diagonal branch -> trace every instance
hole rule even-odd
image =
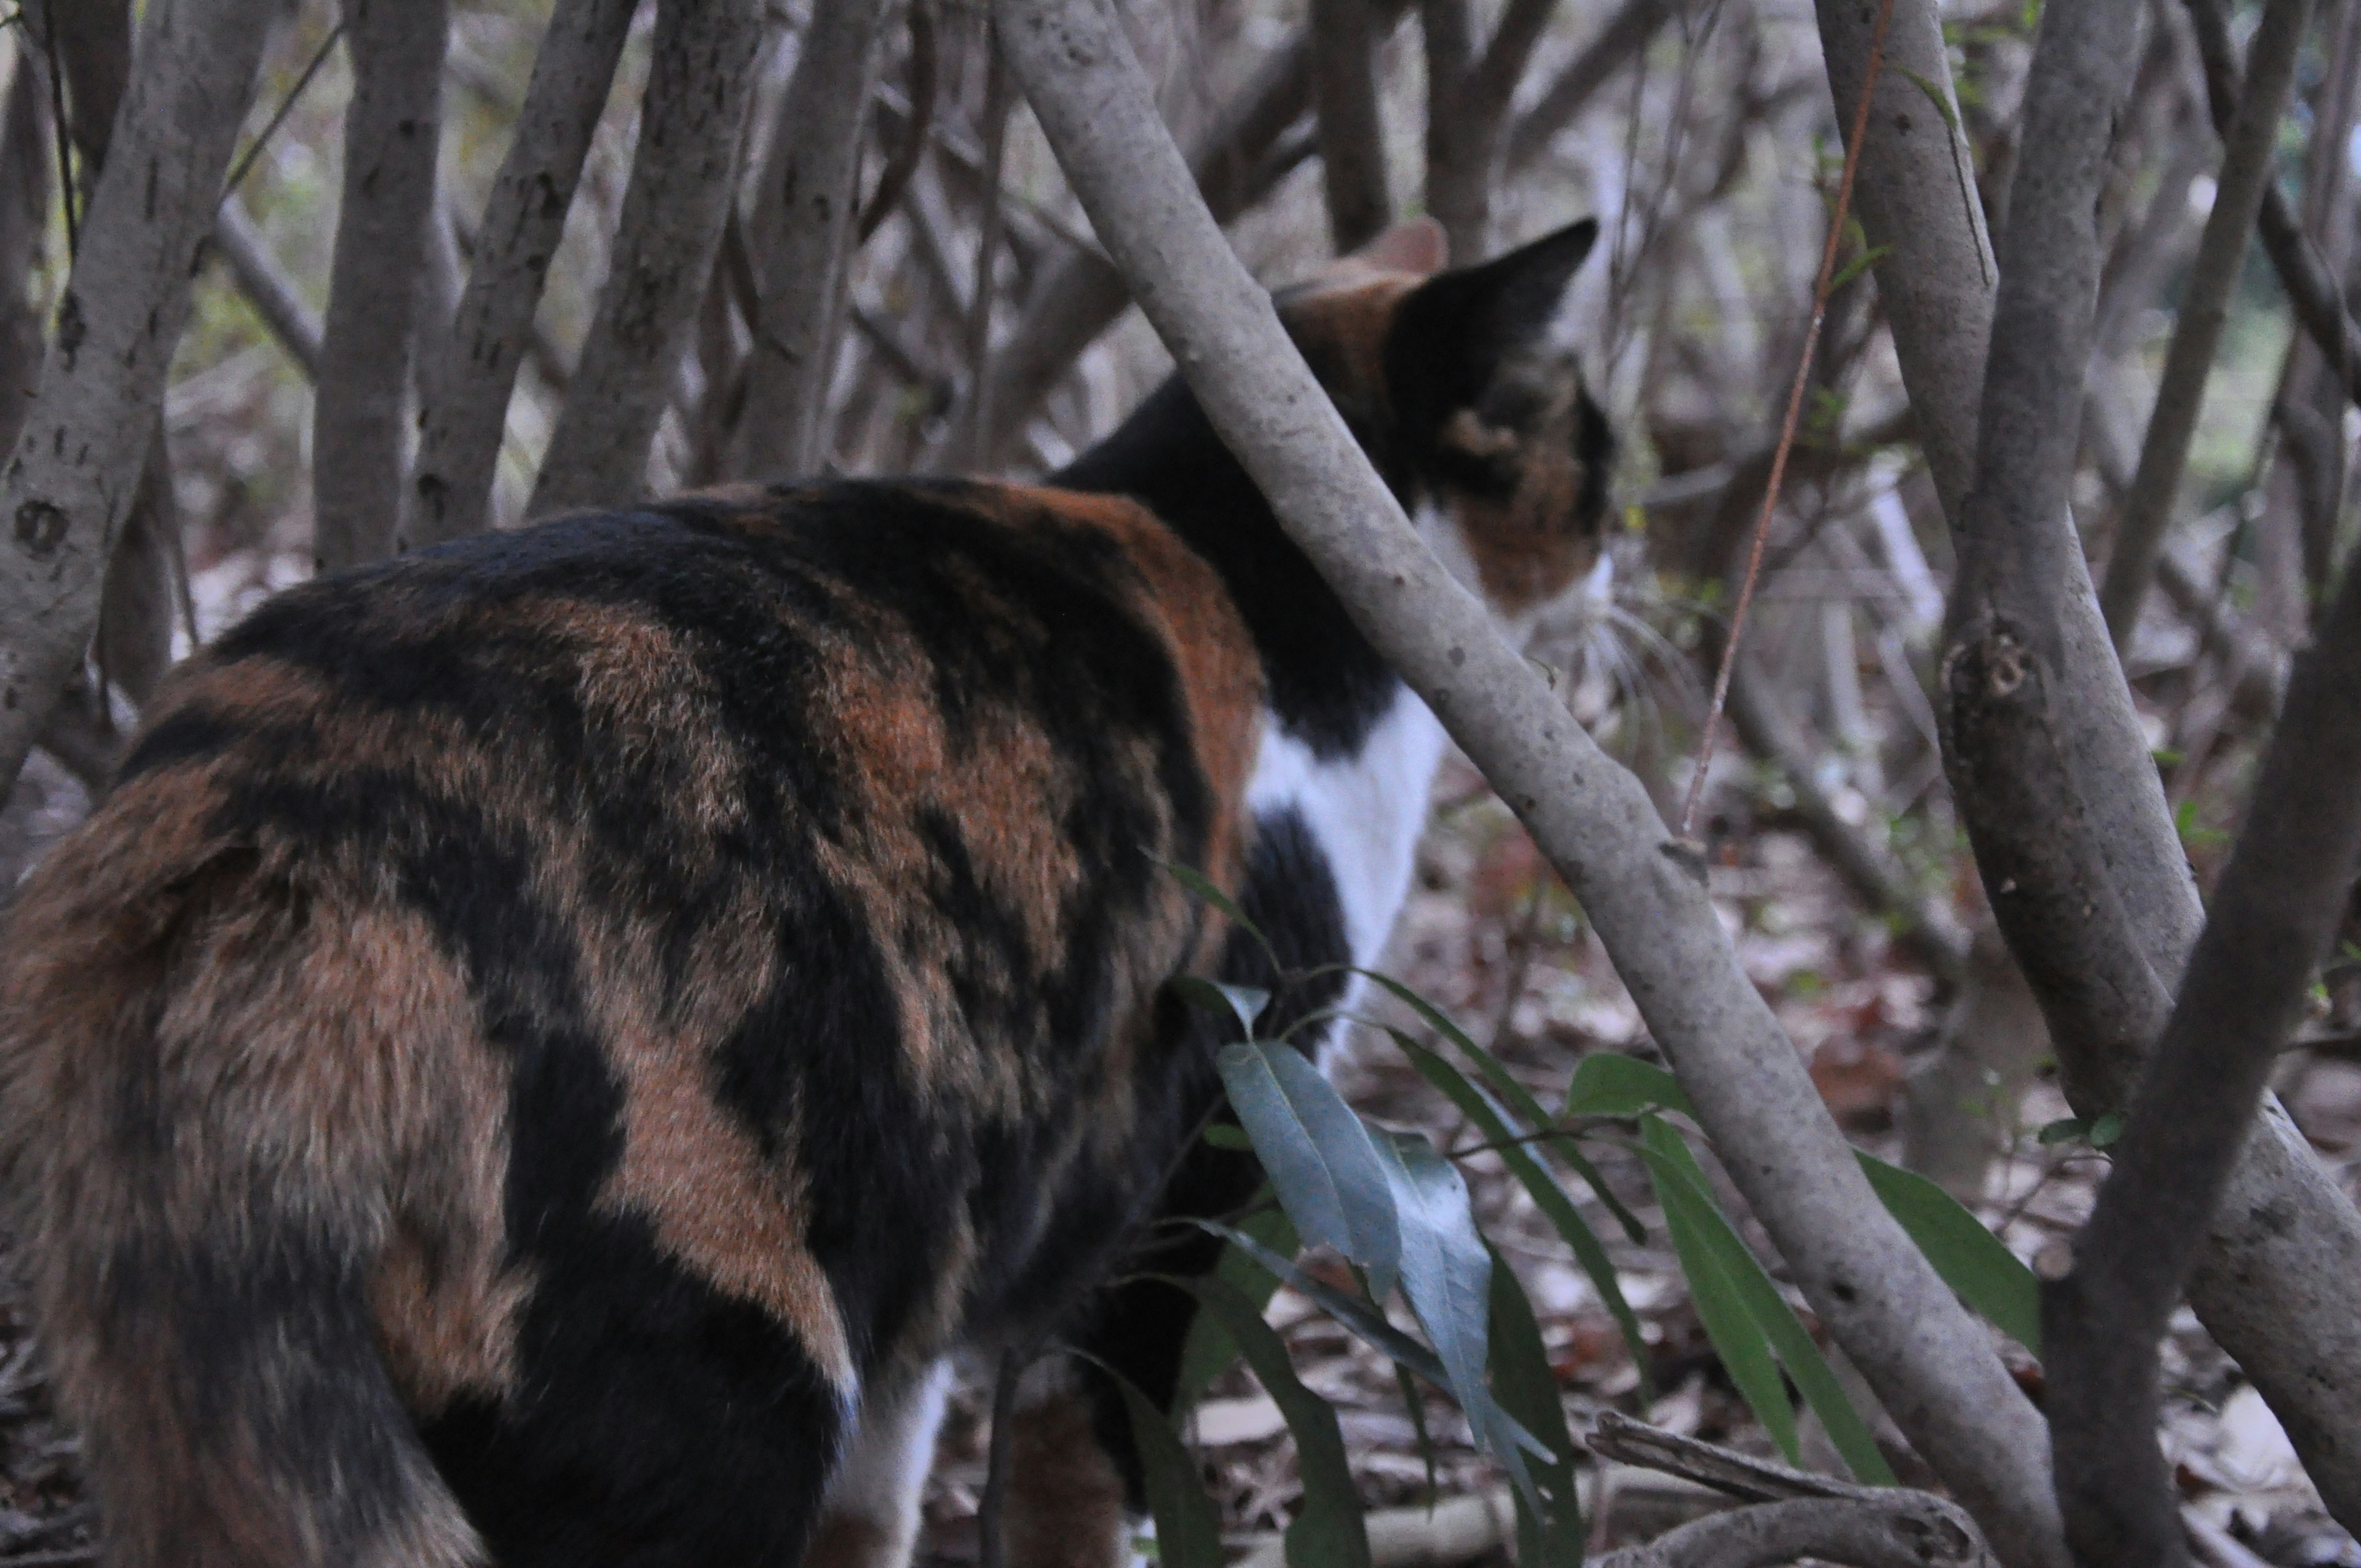
[[[1735,1180],[1792,1266],[1800,1288],[1914,1443],[1957,1490],[2010,1563],[2028,1567],[2063,1561],[2039,1420],[2004,1372],[1990,1343],[1877,1201],[1763,997],[1745,979],[1693,866],[1670,841],[1642,784],[1603,754],[1417,537],[1225,242],[1155,111],[1149,88],[1125,42],[1093,0],[998,0],[1005,47],[1061,166],[1213,423],[1367,635],[1425,701],[1524,822],[1590,914],[1653,1032],[1670,1055]]]
[[[2273,182],[2276,146],[2310,16],[2312,0],[2270,0],[2253,42],[2245,92],[2228,134],[2218,184],[2190,279],[2183,289],[2154,408],[2101,591],[2101,607],[2118,654],[2128,648],[2172,512],[2209,375],[2227,319],[2229,299],[2242,268],[2265,188]]]
[[[1119,318],[1131,301],[1121,275],[1103,253],[1072,251],[1040,271],[1012,334],[994,352],[990,397],[993,432],[984,447],[994,461],[1007,456],[1027,422],[1082,352]],[[1232,222],[1265,192],[1257,176],[1271,166],[1274,148],[1312,104],[1312,48],[1308,37],[1300,36],[1273,52],[1191,143],[1187,160],[1205,203],[1219,223]],[[1410,0],[1372,0],[1374,27],[1380,38],[1399,21]]]
[[[392,552],[403,487],[405,413],[427,256],[428,228],[435,214],[443,66],[449,25],[447,0],[345,0],[346,39],[355,82],[344,125],[345,169],[314,403],[314,566],[326,572],[384,557]]]
[[[486,525],[508,406],[554,257],[630,27],[636,0],[559,0],[544,36],[510,145],[488,200],[467,285],[448,336],[434,340],[445,362],[419,378],[430,400],[421,411],[421,433],[400,525],[400,548],[416,548],[477,532]]]
[[[0,509],[12,521],[0,545],[0,782],[14,784],[30,743],[79,663],[95,621],[101,574],[135,496],[161,406],[169,363],[187,316],[192,264],[212,220],[237,127],[248,103],[275,0],[150,0],[142,16],[137,63],[83,223],[83,249],[60,307],[59,324],[36,397],[0,488]]]
[[[686,350],[734,195],[734,171],[764,14],[761,0],[665,0],[659,7],[639,139],[599,305],[548,446],[528,511],[538,514],[580,505],[614,504],[636,499],[644,488],[649,450]]]

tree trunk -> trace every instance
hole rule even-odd
[[[436,201],[443,64],[448,30],[447,0],[345,0],[346,38],[355,85],[345,118],[345,169],[314,407],[314,569],[325,573],[385,557],[393,550],[405,463],[406,407]]]
[[[544,458],[528,512],[536,516],[575,506],[626,503],[643,493],[650,446],[673,389],[734,196],[736,161],[763,20],[761,0],[663,0],[638,143],[600,303]]]
[[[509,403],[564,225],[630,28],[636,0],[561,0],[545,31],[510,147],[489,197],[467,285],[442,350],[443,362],[420,378],[431,396],[422,411],[420,441],[399,524],[399,548],[417,548],[478,531],[486,525]]]
[[[95,621],[100,581],[144,469],[172,354],[186,318],[193,261],[212,222],[235,137],[247,105],[276,0],[150,0],[143,14],[137,61],[108,157],[81,227],[82,252],[64,296],[38,389],[0,488],[0,503],[11,523],[0,548],[0,780],[13,784],[31,742],[80,663]]]
[[[764,479],[809,474],[824,464],[827,403],[840,334],[849,251],[857,219],[857,174],[885,14],[885,0],[838,0],[817,8],[805,36],[760,175],[747,236],[761,287],[747,400],[734,444],[738,473]]]

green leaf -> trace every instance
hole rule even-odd
[[[1254,1146],[1241,1126],[1226,1122],[1213,1122],[1207,1125],[1202,1135],[1204,1143],[1213,1147],[1235,1152],[1250,1152]]]
[[[1097,1363],[1120,1389],[1128,1411],[1151,1514],[1157,1525],[1158,1562],[1165,1568],[1224,1568],[1217,1514],[1204,1490],[1196,1463],[1160,1411],[1123,1376],[1103,1363]]]
[[[1846,286],[1889,253],[1892,247],[1884,245],[1867,247],[1844,265],[1831,280],[1831,291]]]
[[[1479,1046],[1438,1008],[1414,990],[1388,976],[1366,970],[1360,971],[1411,1007],[1427,1025],[1461,1052],[1511,1114],[1521,1118],[1536,1132],[1552,1124],[1538,1101],[1493,1054]],[[1554,1150],[1581,1176],[1605,1207],[1614,1213],[1634,1244],[1645,1241],[1646,1230],[1609,1187],[1597,1168],[1569,1144],[1557,1144]],[[1404,1037],[1389,1027],[1388,1032],[1399,1041]]]
[[[1469,1118],[1488,1140],[1502,1143],[1499,1155],[1576,1255],[1576,1260],[1617,1321],[1639,1371],[1643,1398],[1652,1400],[1654,1393],[1648,1371],[1649,1351],[1640,1325],[1620,1288],[1620,1278],[1599,1239],[1580,1215],[1571,1197],[1528,1147],[1505,1141],[1521,1135],[1498,1104],[1441,1057],[1390,1027],[1388,1032],[1416,1069]]]
[[[1860,1151],[1855,1153],[1876,1194],[1942,1278],[1966,1303],[2037,1356],[2040,1345],[2038,1285],[2031,1271],[1973,1214],[1932,1180]]]
[[[1217,1221],[1200,1219],[1191,1222],[1202,1229],[1230,1241],[1252,1259],[1326,1310],[1340,1325],[1396,1363],[1446,1391],[1456,1393],[1450,1376],[1438,1354],[1389,1322],[1375,1308],[1280,1258],[1257,1241]],[[1466,1411],[1472,1428],[1482,1441],[1492,1443],[1515,1481],[1523,1476],[1521,1462],[1505,1456],[1520,1449],[1539,1457],[1548,1457],[1548,1449],[1493,1402],[1488,1390],[1479,1388],[1477,1405]]]
[[[1653,1109],[1669,1110],[1694,1116],[1694,1111],[1674,1075],[1662,1067],[1630,1057],[1610,1053],[1586,1056],[1576,1067],[1560,1115],[1561,1121],[1593,1115],[1629,1120]]]
[[[1436,1456],[1425,1410],[1424,1400],[1417,1381],[1408,1367],[1397,1362],[1393,1367],[1399,1391],[1412,1427],[1414,1438],[1423,1463],[1425,1504],[1430,1512],[1434,1507],[1438,1490]]]
[[[1307,1244],[1330,1245],[1367,1268],[1381,1282],[1380,1300],[1399,1266],[1400,1241],[1389,1168],[1367,1126],[1303,1054],[1288,1044],[1268,1043],[1231,1045],[1219,1053],[1216,1063],[1235,1111],[1296,1229]]]
[[[1721,1212],[1693,1154],[1670,1124],[1653,1115],[1642,1118],[1642,1152],[1648,1159],[1671,1225],[1672,1212],[1678,1206],[1699,1250],[1709,1255],[1721,1275],[1720,1284],[1753,1322],[1826,1430],[1832,1443],[1858,1480],[1870,1485],[1895,1485],[1895,1479],[1862,1419],[1853,1408],[1816,1344],[1765,1270]],[[1693,1288],[1703,1294],[1695,1274],[1690,1275]],[[1785,1409],[1784,1393],[1776,1403]]]
[[[1490,1259],[1477,1231],[1464,1179],[1421,1135],[1404,1133],[1383,1139],[1378,1146],[1393,1186],[1400,1228],[1400,1285],[1449,1374],[1452,1391],[1471,1416],[1484,1404]]]
[[[1711,1219],[1697,1212],[1700,1207],[1675,1172],[1666,1172],[1652,1158],[1651,1170],[1665,1216],[1665,1227],[1686,1280],[1701,1324],[1730,1379],[1781,1452],[1793,1464],[1800,1461],[1800,1451],[1794,1412],[1767,1337],[1748,1310],[1713,1241]]]
[[[1299,1380],[1281,1339],[1263,1319],[1261,1308],[1228,1283],[1211,1277],[1192,1281],[1172,1281],[1192,1290],[1204,1310],[1218,1321],[1243,1352],[1258,1382],[1279,1409],[1294,1436],[1303,1492],[1301,1509],[1284,1535],[1288,1568],[1371,1568],[1363,1512],[1334,1410]]]
[[[1151,856],[1152,860],[1196,896],[1209,905],[1254,938],[1270,959],[1274,971],[1284,972],[1286,967],[1279,962],[1275,948],[1259,927],[1248,917],[1232,897],[1193,868]]]
[[[2040,1146],[2048,1146],[2072,1142],[2088,1142],[2090,1124],[2080,1117],[2068,1117],[2055,1120],[2042,1125],[2037,1132],[2037,1141]]]
[[[1201,1312],[1191,1320],[1176,1383],[1176,1408],[1184,1409],[1196,1404],[1213,1382],[1236,1358],[1239,1349],[1217,1320]],[[1281,1277],[1234,1245],[1224,1247],[1213,1275],[1241,1292],[1261,1311],[1275,1292]],[[1239,1221],[1239,1232],[1254,1238],[1272,1255],[1291,1261],[1301,1248],[1295,1228],[1283,1209],[1274,1205],[1256,1210]]]
[[[2125,1124],[2125,1114],[2118,1111],[2112,1111],[2103,1114],[2092,1123],[2089,1131],[2089,1141],[2093,1148],[2104,1149],[2113,1146],[2121,1136]]]
[[[1255,1025],[1270,1001],[1270,992],[1258,988],[1224,983],[1195,975],[1183,974],[1171,977],[1166,983],[1191,1004],[1224,1021],[1235,1018],[1240,1027],[1240,1038],[1255,1038]]]
[[[1960,122],[1946,95],[1937,84],[1924,75],[1896,64],[1894,68],[1916,85],[1956,137],[1960,132]]]
[[[1554,1457],[1532,1467],[1543,1505],[1537,1511],[1518,1496],[1519,1552],[1520,1568],[1577,1568],[1583,1558],[1585,1534],[1574,1464],[1576,1450],[1565,1422],[1559,1389],[1532,1307],[1512,1269],[1493,1251],[1489,1303],[1493,1394],[1503,1409],[1534,1433],[1551,1450]]]

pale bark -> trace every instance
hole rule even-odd
[[[393,551],[405,467],[405,412],[436,201],[443,68],[448,28],[447,0],[345,0],[343,15],[355,85],[344,123],[345,170],[313,409],[314,569],[324,573],[382,558]]]
[[[2209,375],[2226,323],[2230,296],[2244,264],[2265,183],[2273,178],[2277,142],[2311,13],[2310,0],[2270,0],[2250,51],[2244,95],[2226,145],[2214,198],[2190,279],[2183,289],[2151,419],[2101,590],[2101,607],[2117,652],[2127,651],[2173,510]]]
[[[247,106],[276,0],[150,0],[142,16],[138,61],[82,228],[82,253],[63,298],[38,390],[0,488],[9,532],[0,543],[0,780],[14,782],[33,738],[78,666],[94,625],[101,576],[136,494],[161,402],[170,357],[186,319],[193,261],[212,222],[236,131]]]
[[[1445,228],[1454,262],[1464,265],[1481,258],[1487,252],[1491,201],[1506,119],[1516,87],[1554,6],[1554,0],[1510,0],[1489,41],[1477,50],[1466,0],[1422,0],[1422,14],[1428,46],[1429,93],[1427,209]]]
[[[1668,837],[1642,784],[1605,755],[1419,539],[1279,325],[1269,300],[1234,257],[1160,120],[1138,64],[1093,0],[998,0],[1005,48],[1071,182],[1214,424],[1371,641],[1420,695],[1523,821],[1582,902],[1656,1039],[1673,1060],[1725,1166],[1785,1257],[1801,1289],[1904,1431],[1962,1498],[2012,1564],[2063,1562],[2040,1420],[2004,1371],[1988,1339],[1879,1203],[1761,994],[1745,977],[1691,861]]]
[[[2064,663],[2048,673],[2057,750],[2068,776],[2081,782],[2075,813],[2032,802],[2026,821],[2061,845],[2079,845],[2085,871],[2021,873],[2012,899],[2041,898],[2054,911],[2055,941],[2011,940],[2049,1025],[2070,1099],[2086,1116],[2123,1107],[2140,1062],[2160,1029],[2203,914],[2165,798],[2061,504],[2052,557]],[[2361,1218],[2275,1103],[2269,1102],[2217,1212],[2189,1295],[2201,1318],[2269,1401],[2339,1521],[2361,1527],[2361,1307],[2349,1286],[2361,1273]],[[1982,546],[1960,519],[1972,472],[1995,276],[1964,146],[1949,123],[1949,71],[1934,9],[1924,0],[1898,0],[1855,198],[1869,240],[1882,250],[1877,286],[1935,483],[1964,558]],[[1818,0],[1819,24],[1836,101],[1852,103],[1864,73],[1872,10],[1852,0]]]
[[[528,513],[630,501],[643,492],[650,445],[673,390],[734,196],[736,161],[763,20],[761,0],[664,0],[660,6],[637,148],[598,308],[541,467]]]
[[[560,0],[543,38],[522,110],[476,236],[475,257],[439,364],[420,378],[429,393],[399,529],[399,547],[410,550],[473,532],[486,525],[509,403],[520,366],[530,352],[533,324],[578,181],[630,28],[635,0]]]
[[[807,474],[822,464],[828,397],[840,336],[851,242],[855,230],[859,159],[886,8],[884,0],[838,0],[817,8],[805,34],[758,181],[747,233],[761,287],[747,397],[734,446],[739,473],[765,478]]]
[[[1312,0],[1311,25],[1315,115],[1328,221],[1333,247],[1340,256],[1358,248],[1389,225],[1392,213],[1376,72],[1378,35],[1370,0]]]

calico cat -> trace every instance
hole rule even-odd
[[[1444,736],[1358,633],[1176,379],[1049,484],[838,480],[724,490],[475,538],[289,590],[188,662],[96,813],[22,888],[0,971],[0,1151],[41,1336],[84,1447],[119,1568],[875,1564],[906,1561],[951,1354],[1054,1334],[1170,1400],[1189,1299],[1171,1287],[1098,1288],[1161,1235],[1156,1215],[1224,1212],[1255,1188],[1252,1159],[1188,1140],[1219,1097],[1213,1026],[1163,983],[1184,970],[1268,984],[1273,962],[1163,867],[1185,864],[1232,894],[1292,969],[1375,958],[1402,896]],[[1403,229],[1280,301],[1283,319],[1382,473],[1448,561],[1514,627],[1587,577],[1598,559],[1611,438],[1548,323],[1595,234],[1585,222],[1477,268],[1443,272],[1433,226]],[[1079,1357],[1029,1392],[1015,1445],[1011,1561],[1097,1568],[1115,1559],[1138,1477],[1111,1384]],[[1202,1241],[1165,1245],[1158,1270],[1209,1267]],[[1335,977],[1287,993],[1297,1010],[1335,1003]]]

